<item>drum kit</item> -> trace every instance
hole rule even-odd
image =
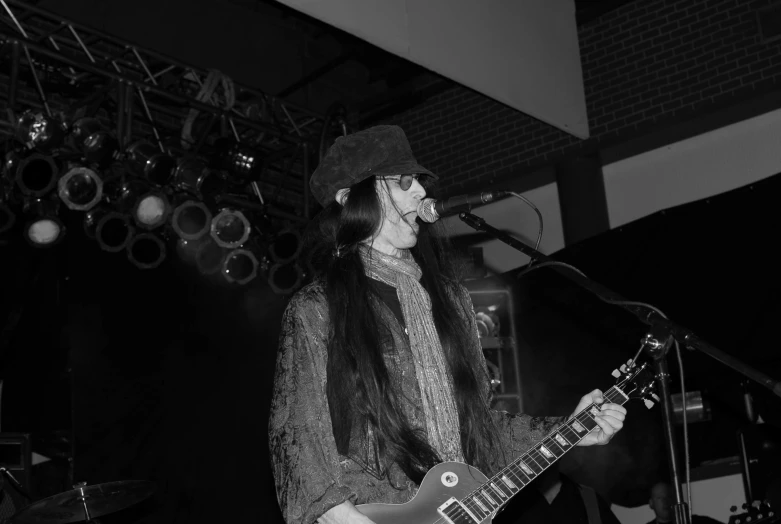
[[[39,500],[20,510],[9,519],[11,524],[64,524],[78,522],[94,523],[96,518],[121,510],[140,502],[153,494],[155,487],[154,483],[149,481],[117,481],[91,485],[80,483],[75,485],[73,490],[68,491]]]

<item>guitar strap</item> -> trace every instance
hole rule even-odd
[[[579,485],[581,495],[583,499],[587,514],[588,522],[590,524],[602,524],[596,493],[592,488],[583,485]]]

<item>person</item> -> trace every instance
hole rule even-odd
[[[673,506],[674,498],[671,483],[662,481],[653,485],[650,491],[649,505],[655,515],[654,519],[647,524],[660,524],[674,522]],[[691,524],[720,524],[719,521],[706,516],[692,515]]]
[[[354,506],[366,503],[403,503],[411,500],[427,470],[441,461],[463,461],[489,474],[521,454],[564,420],[490,411],[490,384],[468,291],[459,283],[454,258],[438,226],[418,222],[416,208],[438,177],[417,163],[402,129],[397,126],[378,126],[336,139],[310,179],[311,193],[324,207],[306,234],[308,257],[316,277],[292,297],[283,316],[269,423],[269,448],[277,496],[284,520],[290,524],[368,524],[372,522]],[[605,444],[621,429],[626,411],[622,406],[605,402],[596,413],[597,426],[580,441],[581,445]],[[575,412],[605,399],[598,389],[582,397]]]
[[[512,501],[494,522],[498,524],[621,524],[610,508],[610,504],[593,489],[577,483],[560,471],[558,463],[554,463]]]

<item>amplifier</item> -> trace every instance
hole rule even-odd
[[[513,413],[521,413],[523,409],[521,380],[515,322],[514,300],[512,292],[503,283],[492,278],[467,281],[466,286],[470,294],[477,319],[480,341],[486,360],[493,386],[493,401],[492,408]]]
[[[17,433],[0,433],[0,467],[7,471],[0,473],[0,524],[4,524],[15,513],[30,503],[26,494],[30,493],[31,483],[31,450],[29,434]],[[16,480],[22,486],[24,493],[20,492],[12,481],[6,477],[6,472]]]

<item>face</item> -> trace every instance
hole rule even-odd
[[[376,179],[376,190],[381,201],[383,217],[380,229],[372,240],[372,246],[379,251],[395,256],[399,256],[399,250],[408,249],[416,245],[420,225],[416,222],[417,216],[417,206],[427,193],[418,180],[418,175],[404,175],[400,176],[384,177]]]
[[[649,505],[656,515],[658,521],[667,522],[672,520],[672,513],[671,509],[672,501],[671,491],[668,485],[663,483],[659,483],[654,486],[652,490]]]

